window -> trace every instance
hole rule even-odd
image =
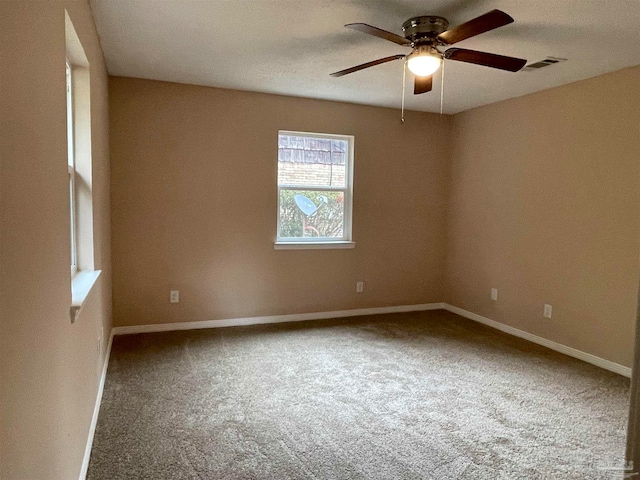
[[[276,248],[350,248],[354,246],[351,233],[354,136],[280,131],[278,138],[278,219]]]
[[[67,155],[67,164],[70,212],[71,294],[70,319],[74,323],[85,300],[100,275],[100,270],[96,270],[94,261],[93,222],[91,120],[90,65],[68,14],[65,11],[66,77]]]
[[[77,248],[76,225],[75,177],[75,160],[74,137],[73,101],[71,68],[67,60],[66,67],[66,98],[67,120],[67,149],[69,185],[70,203],[70,209],[71,269],[72,275],[76,273],[77,269]]]

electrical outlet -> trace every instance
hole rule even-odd
[[[548,304],[545,304],[543,314],[545,318],[551,318],[552,316],[552,306]]]
[[[491,300],[493,301],[497,301],[498,297],[498,290],[495,288],[491,288]]]
[[[364,282],[362,281],[358,281],[356,285],[356,292],[358,293],[362,293],[364,289]]]
[[[170,303],[179,303],[179,291],[177,290],[171,290],[170,293]]]

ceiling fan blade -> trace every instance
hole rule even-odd
[[[339,77],[364,69],[395,60],[400,59],[405,57],[405,55],[395,55],[383,58],[352,67],[347,69],[329,74],[334,77]]]
[[[480,65],[489,67],[513,72],[517,72],[526,64],[526,60],[518,58],[499,55],[485,52],[456,48],[447,49],[444,53],[444,58],[447,59]]]
[[[466,39],[508,24],[514,22],[513,18],[504,12],[496,9],[451,29],[440,34],[437,38],[446,44],[451,45]]]
[[[426,93],[432,90],[432,75],[428,76],[415,76],[414,81],[414,94],[419,94]]]
[[[395,34],[363,23],[352,23],[345,25],[345,27],[365,33],[371,35],[376,36],[395,43],[401,45],[407,46],[411,46],[411,42],[403,37]]]

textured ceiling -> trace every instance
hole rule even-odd
[[[414,15],[443,15],[455,26],[495,8],[505,11],[515,19],[515,23],[461,42],[455,46],[524,58],[533,63],[549,56],[565,58],[569,61],[538,70],[512,73],[454,61],[446,62],[444,87],[444,113],[453,113],[640,64],[640,0],[505,0],[501,1],[441,0],[322,0],[91,0],[97,26],[109,73],[115,75],[375,105],[399,108],[401,103],[403,61],[396,61],[338,78],[329,77],[329,73],[369,61],[409,50],[378,38],[344,28],[345,23],[363,22],[400,34],[402,22]],[[440,78],[435,78],[433,92],[417,96],[412,95],[412,78],[408,72],[406,109],[436,112],[440,109]]]

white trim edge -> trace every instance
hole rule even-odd
[[[274,250],[289,250],[312,249],[351,249],[355,248],[356,243],[351,241],[337,241],[315,242],[293,242],[279,241],[274,244]]]
[[[613,372],[627,377],[631,377],[632,369],[616,363],[596,356],[538,336],[527,332],[504,324],[452,305],[444,303],[443,308],[448,311],[483,324],[506,333],[546,347],[569,356],[576,358]]]
[[[114,334],[114,329],[112,329],[106,351],[101,376],[99,382],[95,405],[89,431],[83,460],[79,477],[79,480],[85,480],[88,470],[93,442],[99,413],[102,399],[111,350]]]
[[[214,320],[114,327],[111,336],[118,335],[200,329],[240,326],[316,320],[380,314],[443,309],[514,336],[521,338],[624,376],[631,377],[632,369],[616,363],[544,338],[490,319],[447,303],[429,303],[424,304],[393,306],[334,311],[255,317],[235,318]],[[108,357],[107,355],[98,400],[101,399]],[[91,440],[100,405],[98,401],[94,415],[94,421],[92,425]],[[88,466],[88,454],[86,454],[86,461]],[[90,443],[87,451],[90,455]],[[111,346],[111,339],[109,345],[109,355]]]
[[[278,323],[317,320],[358,316],[393,313],[445,309],[445,303],[429,303],[424,304],[366,308],[360,309],[282,315],[238,318],[189,322],[183,322],[159,324],[114,327],[113,334],[118,335],[183,330],[200,329]]]
[[[77,272],[72,279],[71,291],[72,293],[72,303],[70,307],[70,313],[71,323],[75,323],[75,321],[79,315],[82,307],[97,281],[101,273],[101,270],[97,270],[85,271],[87,270]]]

